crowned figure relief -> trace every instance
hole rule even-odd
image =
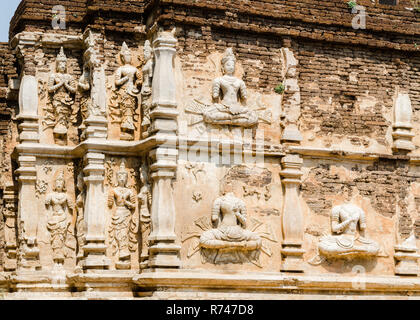
[[[50,96],[50,107],[47,107],[44,123],[45,123],[47,127],[54,127],[53,133],[58,143],[63,144],[68,131],[69,122],[76,123],[77,110],[73,109],[74,101],[74,95],[76,92],[76,83],[74,79],[67,71],[67,59],[62,46],[56,60],[56,72],[51,75],[48,82],[48,92]]]
[[[135,248],[130,245],[130,239],[135,240],[135,237],[131,236],[131,233],[137,233],[138,222],[134,214],[136,203],[136,197],[132,190],[127,187],[128,173],[125,166],[125,162],[123,161],[117,174],[117,186],[110,190],[108,197],[108,207],[112,209],[115,202],[116,209],[112,212],[111,223],[109,230],[110,237],[112,245],[118,250],[118,261],[115,267],[122,269],[130,269],[130,259],[131,255],[130,250]]]
[[[221,61],[221,65],[223,76],[217,78],[213,81],[212,88],[212,104],[207,104],[196,100],[192,101],[192,104],[186,108],[186,112],[193,113],[200,115],[205,123],[216,125],[225,125],[238,126],[248,128],[257,125],[259,118],[258,113],[246,106],[247,94],[246,86],[244,81],[234,76],[235,71],[236,59],[231,48],[227,48]]]
[[[69,256],[69,252],[74,251],[76,247],[76,241],[74,235],[74,220],[73,218],[74,206],[70,198],[66,192],[66,188],[63,171],[62,173],[61,171],[55,181],[53,191],[46,196],[45,204],[47,211],[47,228],[50,234],[50,241],[53,252],[53,260],[56,265],[63,265],[65,257]]]
[[[117,70],[115,76],[116,98],[116,105],[110,107],[112,108],[111,113],[117,113],[119,119],[121,132],[120,139],[123,140],[134,140],[134,131],[136,130],[135,121],[135,114],[138,103],[138,96],[140,92],[138,87],[142,81],[143,75],[136,67],[132,65],[132,54],[126,43],[124,42],[121,49],[120,56],[122,65]]]

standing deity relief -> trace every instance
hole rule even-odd
[[[109,228],[110,243],[114,254],[118,252],[116,266],[117,269],[130,269],[131,265],[131,252],[136,251],[138,227],[139,223],[137,215],[135,214],[136,202],[136,197],[133,191],[127,187],[128,177],[128,172],[126,169],[125,162],[124,159],[121,163],[120,168],[116,175],[117,181],[117,186],[110,189],[108,196],[108,208],[112,210],[111,221]],[[116,208],[113,211],[114,203]]]
[[[46,195],[45,203],[47,218],[47,230],[49,231],[51,248],[53,252],[53,260],[56,266],[62,266],[66,257],[71,257],[76,249],[76,240],[74,235],[75,219],[74,205],[67,193],[65,180],[63,172],[60,172],[54,182],[53,191]]]
[[[151,86],[153,74],[153,58],[152,49],[148,40],[144,45],[144,58],[140,59],[142,67],[141,71],[134,65],[132,52],[124,41],[119,55],[121,60],[121,66],[116,70],[115,77],[114,88],[109,107],[110,111],[111,122],[120,124],[120,140],[134,140],[134,134],[137,128],[137,109],[140,100],[142,118],[141,122],[142,134],[142,138],[146,138],[149,134],[150,121],[151,95]]]
[[[51,74],[48,81],[48,88],[49,100],[44,110],[45,112],[43,124],[45,125],[45,128],[54,128],[53,132],[56,143],[61,145],[66,144],[66,142],[69,126],[72,123],[76,123],[77,119],[76,119],[78,110],[75,107],[75,95],[77,88],[76,80],[67,72],[67,59],[62,46],[56,60],[56,69],[55,73]]]
[[[244,81],[238,78],[234,75],[236,66],[236,58],[231,48],[227,48],[221,60],[221,70],[223,75],[213,80],[211,94],[212,102],[208,103],[195,99],[189,103],[185,111],[191,115],[189,123],[193,125],[203,122],[210,125],[226,125],[247,128],[255,127],[260,122],[271,123],[271,112],[257,100],[259,106],[253,107],[247,105],[248,92]]]

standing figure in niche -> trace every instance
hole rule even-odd
[[[71,75],[67,73],[67,58],[65,55],[62,46],[56,60],[56,72],[50,76],[48,84],[48,92],[50,95],[52,106],[52,110],[50,110],[46,116],[47,121],[46,122],[48,126],[54,126],[53,132],[56,137],[62,140],[67,135],[69,124],[69,122],[76,122],[75,116],[77,115],[77,111],[71,109],[74,103],[74,95],[76,91],[76,85],[75,81]]]
[[[69,250],[74,251],[76,247],[74,232],[74,228],[73,215],[74,207],[72,202],[66,193],[65,182],[63,172],[60,172],[59,176],[56,178],[53,192],[47,195],[45,203],[47,211],[47,228],[50,234],[50,240],[53,253],[53,259],[55,264],[60,266],[63,265],[65,257],[69,255],[67,251]]]
[[[109,230],[111,241],[118,251],[118,257],[119,261],[117,264],[117,268],[129,268],[130,262],[129,238],[133,238],[128,234],[135,231],[137,222],[134,216],[134,212],[136,203],[136,197],[132,190],[126,187],[128,177],[128,173],[126,170],[124,161],[123,161],[117,174],[117,180],[118,186],[111,190],[108,197],[108,206],[111,210],[115,202],[116,209],[112,214],[112,218],[111,225]]]
[[[148,238],[151,232],[151,217],[152,193],[151,187],[149,183],[149,179],[148,170],[144,163],[140,168],[140,178],[142,186],[138,196],[140,211],[140,223],[142,243],[141,250],[140,260],[142,265],[147,265],[148,257],[149,257],[148,250]]]
[[[134,140],[134,132],[136,128],[134,122],[134,117],[137,106],[137,97],[140,92],[137,87],[142,80],[142,73],[137,68],[132,65],[132,57],[131,52],[124,41],[120,54],[121,61],[123,65],[117,69],[115,77],[115,85],[117,89],[118,103],[118,108],[121,113],[121,140]]]
[[[152,48],[150,45],[150,41],[146,39],[144,47],[144,57],[145,63],[143,67],[142,66],[143,82],[141,91],[142,101],[142,112],[143,116],[142,121],[142,138],[147,138],[149,135],[149,130],[151,122],[150,118],[150,114],[152,91],[152,83],[154,63],[153,62],[153,53]]]
[[[203,114],[203,118],[206,123],[218,125],[230,125],[246,127],[252,127],[258,123],[258,116],[256,112],[250,110],[241,104],[246,102],[247,96],[246,86],[244,81],[234,76],[236,60],[231,48],[227,48],[222,59],[222,68],[223,76],[215,79],[213,82],[212,92],[212,96],[214,103],[204,110]]]

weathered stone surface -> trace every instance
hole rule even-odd
[[[395,6],[360,0],[369,17],[365,30],[352,29],[353,15],[346,1],[238,0],[233,1],[191,0],[86,0],[48,1],[22,0],[10,24],[10,44],[0,44],[0,210],[0,285],[7,299],[36,298],[207,299],[212,298],[266,299],[341,298],[359,298],[368,293],[371,298],[419,296],[418,255],[420,228],[420,99],[419,20],[409,0],[402,0]],[[53,5],[64,5],[66,27],[62,29],[53,26]],[[354,284],[361,270],[364,277],[363,289]]]

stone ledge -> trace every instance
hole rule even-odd
[[[334,275],[323,275],[315,276],[297,275],[274,273],[238,273],[228,274],[191,271],[183,270],[179,272],[146,272],[134,277],[133,281],[140,287],[176,289],[218,289],[255,290],[267,292],[277,291],[275,292],[291,291],[302,294],[307,294],[313,292],[317,292],[318,294],[331,295],[337,292],[341,292],[361,294],[391,292],[394,294],[406,294],[407,292],[420,297],[420,279],[415,277],[381,276],[365,276],[364,283],[358,278],[348,276]]]
[[[193,299],[220,298],[219,294],[226,290],[240,299],[258,299],[262,298],[277,299],[311,299],[315,298],[342,299],[348,299],[349,295],[362,299],[382,299],[386,297],[420,299],[420,279],[416,277],[388,276],[368,276],[364,278],[338,275],[301,275],[286,273],[254,273],[234,272],[230,273],[201,271],[197,270],[180,270],[176,271],[148,271],[135,275],[133,271],[127,272],[106,271],[80,274],[67,274],[66,283],[60,284],[51,283],[51,277],[45,275],[35,276],[30,280],[26,276],[11,276],[5,273],[0,273],[0,278],[9,280],[0,282],[0,288],[3,288],[3,299],[53,299],[57,298],[84,299],[146,299],[165,298],[162,294],[170,298],[176,293],[176,297],[180,299],[185,298]]]
[[[420,165],[420,157],[418,156],[402,155],[386,154],[370,152],[355,151],[339,149],[327,148],[321,148],[301,146],[291,146],[287,149],[291,152],[297,153],[303,156],[309,157],[330,158],[338,158],[342,159],[355,160],[376,161],[382,158],[393,160],[405,160],[409,162],[414,165]]]

